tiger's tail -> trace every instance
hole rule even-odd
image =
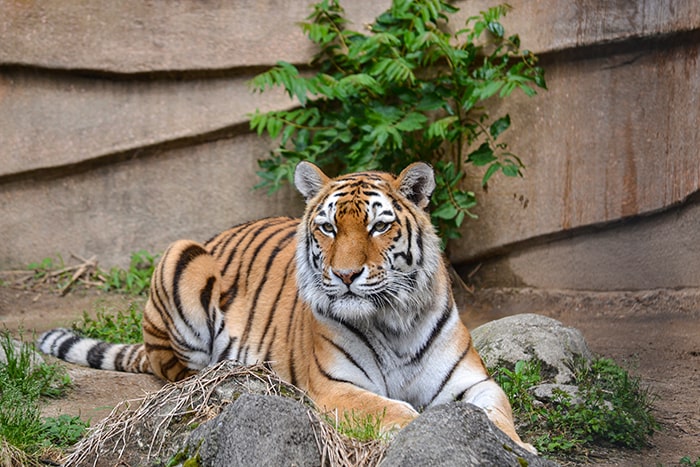
[[[57,328],[43,333],[37,340],[38,347],[41,352],[48,354],[69,362],[98,369],[111,370],[134,373],[153,373],[146,353],[144,344],[115,344],[81,336],[71,330],[63,328]]]

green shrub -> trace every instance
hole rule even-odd
[[[251,80],[254,90],[261,92],[274,87],[281,87],[302,106],[295,109],[252,114],[250,126],[253,130],[279,140],[279,147],[260,163],[261,186],[275,191],[284,181],[292,180],[294,168],[299,161],[306,160],[316,163],[330,174],[375,169],[396,172],[412,162],[422,160],[433,164],[436,171],[437,186],[433,198],[433,219],[445,240],[459,236],[458,229],[476,203],[475,193],[463,189],[465,163],[483,168],[483,185],[498,171],[510,176],[521,176],[522,163],[499,138],[512,124],[509,114],[492,119],[484,107],[485,101],[493,97],[504,98],[517,89],[534,96],[536,87],[545,88],[544,74],[533,54],[520,48],[518,35],[507,36],[500,20],[508,10],[509,6],[497,6],[468,19],[465,26],[454,33],[447,32],[448,17],[459,10],[449,3],[438,0],[397,0],[369,26],[370,34],[350,30],[342,8],[336,0],[324,0],[314,5],[313,12],[301,26],[306,36],[320,48],[312,63],[317,73],[301,73],[293,64],[282,62]]]
[[[640,379],[630,376],[628,372],[609,359],[599,358],[588,365],[584,362],[574,362],[573,367],[575,376],[573,384],[578,387],[577,401],[571,395],[561,390],[555,390],[551,401],[536,401],[530,389],[544,380],[540,366],[533,362],[518,362],[513,371],[501,367],[493,374],[510,399],[516,420],[520,426],[521,435],[533,443],[540,453],[559,456],[580,455],[594,445],[611,445],[637,449],[647,445],[649,438],[659,427],[651,412],[653,397],[648,391],[640,386]]]

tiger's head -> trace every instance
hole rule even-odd
[[[317,314],[334,320],[358,324],[383,324],[396,333],[408,329],[421,311],[435,301],[435,284],[442,267],[440,241],[435,232],[426,209],[435,184],[432,167],[423,163],[413,163],[397,176],[380,172],[357,173],[331,179],[312,163],[300,162],[295,171],[295,185],[305,198],[307,205],[299,230],[296,256],[298,280],[301,296]]]

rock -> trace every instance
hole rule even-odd
[[[473,343],[488,367],[503,365],[512,368],[517,361],[535,359],[541,362],[543,371],[552,375],[555,383],[564,384],[572,381],[573,375],[569,365],[579,357],[589,362],[592,358],[592,354],[580,331],[574,328],[566,327],[560,322],[551,318],[535,314],[519,314],[487,323],[472,330]]]
[[[233,403],[228,405],[218,417],[199,427],[191,434],[187,442],[189,454],[198,452],[200,465],[209,466],[235,465],[240,466],[271,466],[284,465],[307,466],[320,466],[320,456],[311,420],[305,408],[297,402],[283,397],[252,394],[243,394]]]
[[[382,463],[382,467],[437,465],[445,467],[455,466],[518,466],[527,465],[531,467],[557,465],[553,462],[537,457],[517,445],[489,421],[483,411],[475,406],[464,402],[455,402],[435,407],[428,410],[397,434],[393,442],[389,447]]]

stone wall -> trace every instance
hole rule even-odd
[[[126,263],[131,252],[141,249],[160,251],[177,237],[204,239],[219,230],[254,217],[301,213],[301,199],[289,189],[271,197],[254,190],[256,160],[266,154],[271,144],[249,133],[246,113],[292,105],[281,93],[250,94],[246,81],[279,59],[304,64],[314,52],[295,23],[308,15],[309,0],[247,0],[235,2],[157,2],[134,0],[81,2],[0,0],[0,268],[20,267],[48,256],[97,255],[102,267]],[[700,286],[700,210],[697,195],[700,185],[700,4],[695,0],[608,1],[604,0],[512,0],[513,9],[504,22],[508,32],[519,32],[524,46],[540,54],[550,88],[531,100],[520,95],[492,110],[510,113],[514,124],[504,137],[528,165],[523,179],[494,178],[486,194],[478,188],[478,172],[471,179],[480,199],[479,220],[466,222],[463,239],[452,246],[449,255],[466,276],[482,265],[472,279],[480,284],[585,289],[623,289]],[[358,0],[344,3],[355,24],[369,23],[390,1]],[[461,19],[499,1],[459,1]]]

